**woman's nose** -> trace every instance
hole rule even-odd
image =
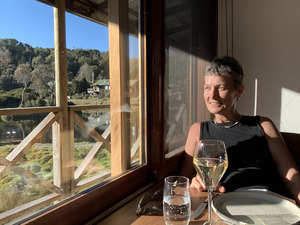
[[[214,98],[219,95],[218,94],[217,88],[211,88],[208,93],[208,95],[210,98]]]

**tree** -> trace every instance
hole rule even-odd
[[[2,48],[0,48],[0,65],[7,65],[11,63],[12,61],[12,57],[11,53],[8,49]]]
[[[54,103],[55,81],[55,71],[54,58],[54,54],[50,53],[49,55],[39,55],[32,60],[32,65],[34,69],[32,72],[32,86],[35,92],[39,94],[41,98],[48,98],[50,97],[49,101],[50,105]]]
[[[91,83],[92,81],[92,71],[87,63],[84,63],[80,68],[78,73],[77,80],[83,80],[81,79],[85,78],[87,82]]]
[[[84,78],[80,79],[82,80],[73,80],[72,84],[70,88],[69,93],[73,94],[78,93],[86,93],[88,88],[90,87],[90,86],[86,79]]]
[[[109,52],[107,51],[102,53],[102,57],[99,63],[100,71],[100,75],[102,78],[103,79],[109,79]]]
[[[0,77],[0,90],[9,91],[13,89],[18,88],[18,86],[15,81],[13,77],[14,76],[8,75],[3,75],[1,76]]]
[[[27,44],[14,39],[0,39],[0,91],[7,91],[22,87],[18,92],[17,98],[19,97],[21,102],[21,106],[28,105],[28,98],[27,89],[32,90],[49,103],[55,101],[55,87],[54,48],[44,48],[36,47],[34,48]],[[86,49],[67,49],[67,65],[68,87],[68,93],[84,93],[89,86],[94,78],[94,82],[100,79],[109,79],[109,65],[108,61],[109,51],[103,52],[93,49],[84,50]],[[131,65],[130,70],[132,74],[136,68],[132,65]],[[22,92],[22,101],[20,96]]]
[[[36,66],[36,67],[32,72],[32,85],[31,85],[35,92],[39,94],[41,98],[50,98],[49,100],[51,104],[54,100],[54,92],[55,92],[54,88],[55,80],[54,73],[54,69],[51,64],[40,64]]]
[[[129,71],[131,81],[133,79],[138,79],[139,75],[139,59],[134,57],[133,57],[129,59]]]
[[[89,83],[88,82],[85,78],[83,78],[79,81],[78,86],[78,92],[81,93],[86,93],[88,88],[90,87]]]
[[[6,69],[11,62],[12,64],[12,56],[10,51],[4,47],[0,48],[0,74],[2,74],[2,71]]]
[[[17,82],[23,86],[23,89],[21,99],[20,107],[22,107],[24,103],[24,94],[26,89],[31,81],[31,67],[29,63],[28,62],[24,64],[20,64],[17,68],[14,73],[14,77]]]

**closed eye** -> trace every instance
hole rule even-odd
[[[217,88],[220,90],[225,90],[226,89],[225,86],[222,85]]]
[[[210,90],[210,87],[208,86],[204,86],[204,90]]]

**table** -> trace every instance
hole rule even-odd
[[[84,225],[147,225],[165,225],[164,220],[162,212],[158,215],[136,215],[136,210],[139,202],[142,197],[147,193],[152,195],[158,190],[163,189],[163,180],[146,189],[143,189],[138,195],[134,195],[135,197],[130,199],[130,201],[126,201],[126,203],[120,208],[113,213],[109,214],[109,216],[99,222],[88,223]],[[190,190],[191,196],[192,210],[192,214],[198,206],[205,200],[207,196],[207,192],[201,192],[191,188]],[[208,214],[207,209],[200,215],[199,219],[189,221],[191,225],[200,225],[207,221]],[[286,197],[273,193],[271,194],[278,197],[295,203],[294,201]],[[213,210],[212,215],[212,219],[216,220],[220,219]],[[161,204],[163,200],[159,200],[161,201],[155,202]],[[300,225],[300,221],[298,223],[294,223]]]
[[[164,225],[164,219],[162,215],[160,216],[154,216],[142,215],[133,222],[132,225],[144,225],[148,224],[155,225]],[[207,197],[207,192],[202,192],[196,190],[196,189],[192,189],[190,190],[191,200],[191,208],[192,214],[196,209]],[[191,220],[189,224],[192,225],[200,225],[207,221],[208,213],[207,207],[204,212],[199,217],[199,219]],[[212,215],[212,219],[219,220],[217,219],[221,219],[213,212]]]
[[[100,222],[96,223],[98,225],[113,225],[118,224],[127,225],[131,224],[132,225],[149,225],[147,224],[156,225],[164,225],[164,219],[162,214],[158,215],[136,215],[136,209],[140,199],[144,194],[149,193],[152,195],[156,191],[164,187],[162,183],[159,183],[135,198],[122,207],[114,213],[109,216]],[[199,205],[201,203],[205,200],[207,196],[207,192],[201,192],[194,189],[190,189],[191,199],[191,209],[193,213]],[[208,214],[207,207],[201,215],[203,215],[198,219],[190,221],[190,225],[200,225],[207,221]],[[213,211],[212,216],[213,219],[220,219]]]

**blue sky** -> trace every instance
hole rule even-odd
[[[54,34],[53,11],[52,7],[34,0],[0,0],[1,7],[0,8],[0,39],[11,38],[30,45],[33,47],[54,48]],[[108,51],[108,28],[104,26],[68,13],[66,13],[66,44],[69,49],[77,48],[88,49],[96,49],[102,51]]]

